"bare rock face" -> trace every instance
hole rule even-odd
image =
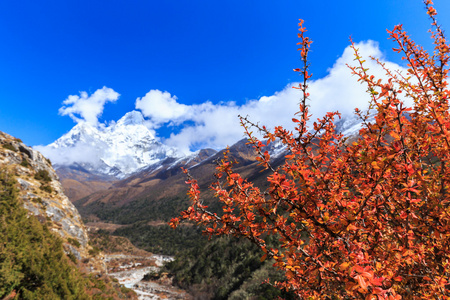
[[[31,214],[35,215],[41,223],[45,223],[50,229],[62,238],[65,251],[79,260],[84,260],[90,267],[92,271],[104,272],[104,266],[102,262],[102,257],[93,257],[89,252],[93,253],[92,248],[88,243],[88,236],[87,231],[77,210],[65,195],[62,186],[56,173],[52,167],[50,161],[37,151],[23,144],[20,140],[13,137],[0,131],[0,168],[6,169],[16,176],[18,184],[19,195],[23,201],[24,207],[29,210]]]

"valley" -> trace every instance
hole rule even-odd
[[[158,273],[161,267],[165,263],[172,260],[172,258],[166,256],[149,254],[148,256],[141,256],[121,254],[109,254],[105,256],[105,262],[108,268],[108,275],[116,279],[126,287],[134,290],[138,295],[139,299],[144,300],[150,299],[154,300],[159,299],[189,299],[190,297],[186,292],[173,286],[171,281],[168,277],[156,279],[145,279],[146,275],[154,273]]]
[[[141,137],[145,130],[142,126],[142,117],[135,112],[126,115],[113,127],[108,128],[102,132],[74,129],[52,145],[60,151],[70,153],[76,149],[87,146],[98,155],[95,161],[79,161],[68,164],[55,164],[56,171],[69,198],[77,208],[90,232],[90,238],[105,255],[108,272],[122,283],[136,291],[142,299],[154,299],[148,294],[150,290],[178,299],[181,287],[194,297],[206,297],[205,299],[225,299],[233,293],[277,293],[273,289],[258,289],[259,285],[269,273],[276,277],[275,271],[266,264],[256,263],[260,257],[256,250],[241,266],[238,262],[233,262],[235,258],[227,249],[252,246],[229,240],[220,242],[223,249],[214,248],[205,261],[204,255],[209,251],[207,238],[202,235],[201,228],[188,223],[174,230],[168,226],[168,222],[189,206],[187,194],[186,175],[182,172],[182,168],[188,169],[190,173],[200,183],[205,203],[214,211],[220,211],[221,207],[213,199],[213,193],[207,189],[213,181],[217,161],[221,159],[224,150],[203,149],[186,156],[160,155],[159,159],[145,166],[136,167],[131,173],[129,167],[142,160],[135,150],[137,144],[139,149],[145,149],[151,157],[157,157],[150,153],[163,153],[166,148],[158,149],[149,132],[145,133],[144,145],[134,134],[138,127]],[[267,187],[266,179],[268,172],[258,165],[252,148],[244,138],[228,148],[230,158],[236,162],[234,169],[263,189]],[[272,155],[272,164],[275,168],[282,163],[288,151],[279,143],[273,143],[265,149]],[[110,149],[122,149],[121,155],[128,158],[128,162],[118,158],[117,154],[97,150],[107,141],[114,142],[115,131],[120,132],[120,147],[111,144]],[[217,269],[212,264],[209,271],[195,269],[200,265],[208,266],[218,253],[222,256],[230,255],[227,264]],[[337,123],[339,129],[350,135],[360,127],[354,119],[342,120]],[[158,255],[168,255],[176,259],[161,271],[156,263]],[[105,243],[106,239],[116,241],[122,238],[129,240],[132,244],[127,247],[111,248],[116,242]],[[229,278],[223,277],[225,273],[235,274],[235,282],[229,286]],[[155,276],[152,281],[141,281],[145,274],[149,272]],[[116,163],[105,168],[104,162],[113,162],[112,157],[117,157]],[[226,287],[219,291],[214,288],[219,283]],[[173,278],[178,289],[171,285]],[[146,149],[145,142],[152,147]],[[103,240],[102,244],[96,242]],[[177,153],[174,149],[171,153]],[[171,279],[167,278],[170,273]]]
[[[224,150],[203,149],[185,156],[157,142],[143,126],[141,116],[135,112],[127,115],[115,124],[101,132],[80,125],[50,146],[59,153],[52,168],[50,161],[13,138],[6,135],[4,155],[16,168],[26,208],[35,214],[42,223],[45,219],[54,221],[49,224],[65,238],[64,250],[80,269],[99,274],[113,285],[121,284],[135,291],[140,299],[225,299],[240,299],[245,295],[259,295],[260,299],[270,299],[278,295],[290,300],[290,294],[284,294],[270,285],[260,285],[267,277],[282,278],[269,260],[261,262],[259,252],[250,242],[227,238],[223,238],[211,243],[202,233],[202,229],[188,222],[175,229],[169,228],[168,222],[189,206],[186,181],[182,168],[188,169],[191,175],[198,180],[203,191],[203,201],[213,211],[220,212],[221,208],[208,188],[215,179],[214,175],[218,161],[222,158]],[[235,162],[234,170],[263,189],[267,188],[268,171],[263,169],[255,159],[255,153],[244,138],[228,148],[230,159]],[[272,155],[271,165],[276,168],[283,162],[287,151],[280,143],[271,143],[265,150]],[[60,162],[61,157],[67,158],[80,149],[89,150],[89,162],[84,159],[66,164]],[[55,198],[55,193],[60,197],[63,208]],[[69,225],[74,219],[77,223],[76,228]],[[31,166],[37,170],[27,170],[27,166]],[[114,277],[113,281],[107,279],[106,275]],[[99,151],[103,147],[107,147],[108,151]],[[142,158],[143,152],[150,161]],[[348,124],[343,123],[342,128],[346,128]],[[30,179],[36,171],[35,179]],[[66,231],[73,236],[68,238]]]
[[[169,3],[165,1],[82,1],[50,3],[33,1],[2,1],[0,28],[3,43],[2,80],[0,113],[0,300],[182,300],[364,299],[377,300],[425,299],[450,300],[450,43],[445,31],[450,1],[358,1],[358,5],[336,1],[223,1]]]
[[[70,193],[72,201],[80,213],[89,231],[91,242],[105,254],[105,262],[109,274],[126,286],[136,291],[141,299],[157,299],[162,295],[171,299],[203,299],[222,298],[236,290],[252,276],[253,272],[259,270],[262,266],[256,253],[241,266],[234,261],[233,254],[225,261],[218,274],[228,269],[240,279],[231,285],[226,284],[226,279],[221,279],[208,273],[196,275],[199,281],[184,281],[174,273],[178,269],[188,272],[188,265],[182,265],[177,257],[198,251],[196,256],[205,260],[202,250],[208,243],[208,239],[203,235],[200,228],[188,223],[175,229],[169,227],[167,222],[189,206],[189,201],[187,195],[186,176],[180,168],[188,168],[193,176],[197,177],[205,191],[214,178],[216,160],[221,158],[223,152],[205,149],[198,152],[193,156],[175,160],[167,159],[159,163],[157,167],[150,166],[122,179],[117,178],[113,181],[101,173],[94,174],[86,169],[78,166],[56,166],[64,188],[68,190],[91,186],[100,187],[99,178],[104,178],[105,186],[84,197],[76,193]],[[243,139],[230,147],[230,154],[238,163],[235,168],[256,182],[263,184],[265,174],[254,159],[253,149]],[[174,257],[178,262],[172,262],[173,267],[165,267],[160,271],[156,258],[162,255]],[[275,145],[270,150],[275,154],[274,165],[283,160],[283,149]],[[220,207],[212,201],[212,194],[207,191],[205,201],[218,211]],[[221,282],[228,287],[220,290],[220,297],[213,292],[217,282]],[[264,280],[261,275],[248,284],[253,289]],[[182,260],[194,266],[199,263],[192,260],[192,253]],[[133,245],[123,242],[125,246],[117,246],[121,238],[130,240]],[[155,275],[150,281],[141,280],[148,273]],[[235,247],[232,243],[224,243],[224,250]],[[268,274],[265,267],[261,274]],[[249,267],[249,271],[241,272]],[[173,278],[178,280],[172,284]],[[216,256],[211,252],[211,258]]]
[[[89,236],[95,247],[99,246],[103,253],[103,261],[105,265],[107,275],[113,277],[121,284],[137,293],[139,299],[143,300],[150,299],[154,300],[161,299],[189,299],[189,295],[184,291],[173,286],[170,278],[149,278],[148,274],[157,274],[165,263],[172,261],[173,257],[162,255],[157,255],[144,251],[133,246],[127,239],[112,237],[105,235],[101,236],[94,233]],[[88,225],[89,232],[94,232],[99,228],[92,227]]]

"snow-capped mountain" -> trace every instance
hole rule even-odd
[[[36,147],[48,157],[57,165],[64,166],[77,164],[89,171],[93,173],[108,175],[112,175],[118,178],[123,178],[135,172],[140,169],[163,161],[168,158],[180,158],[185,155],[173,147],[166,146],[157,141],[151,131],[144,125],[145,121],[142,113],[135,111],[131,111],[126,114],[118,121],[109,126],[96,127],[86,122],[80,122],[67,133],[53,143],[45,147]]]
[[[363,123],[361,119],[356,115],[350,115],[336,121],[335,123],[336,127],[336,131],[341,133],[345,136],[348,137],[352,136],[356,136],[358,135],[360,130],[363,126]],[[375,122],[375,112],[371,112],[373,113],[370,113],[368,118],[366,121],[367,123],[371,123]]]
[[[138,171],[145,170],[149,172],[162,168],[164,163],[166,168],[178,168],[180,163],[189,165],[191,160],[198,161],[197,152],[187,156],[177,149],[163,144],[157,140],[152,132],[145,125],[145,119],[140,111],[131,111],[124,115],[120,120],[108,126],[94,126],[86,122],[80,122],[67,133],[53,143],[47,146],[40,146],[34,147],[52,160],[56,169],[65,166],[80,168],[97,175],[110,175],[122,179]],[[356,116],[348,116],[339,120],[335,123],[337,132],[341,132],[346,136],[357,135],[362,124],[360,119]],[[276,141],[266,148],[274,159],[283,157],[287,150],[285,146],[280,141]],[[373,121],[372,115],[368,121]]]

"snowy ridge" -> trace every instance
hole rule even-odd
[[[56,168],[60,166],[70,166],[77,165],[94,174],[115,176],[116,178],[123,179],[134,173],[143,171],[151,173],[162,168],[169,170],[183,165],[189,168],[195,167],[217,151],[210,149],[205,149],[197,151],[189,155],[184,154],[175,148],[160,143],[145,125],[145,119],[140,111],[131,111],[124,115],[120,120],[108,126],[95,126],[85,122],[80,122],[67,133],[51,144],[44,147],[37,145],[36,149],[40,151],[54,163]],[[337,132],[347,136],[357,135],[362,126],[361,119],[354,115],[339,120],[335,123]],[[288,148],[278,139],[265,147],[273,159],[281,158],[288,153]],[[373,122],[375,116],[371,115],[366,122]],[[246,144],[245,139],[236,143]]]
[[[342,133],[344,137],[357,136],[360,130],[363,126],[363,123],[360,118],[356,115],[352,115],[341,119],[335,122],[336,130],[337,133]],[[272,159],[277,158],[282,155],[286,155],[288,152],[287,146],[280,141],[282,140],[276,140],[268,145],[266,148]],[[366,121],[368,123],[375,122],[375,115],[373,112]]]
[[[356,115],[352,115],[352,116],[347,117],[337,121],[335,124],[336,126],[336,131],[342,133],[345,137],[354,136],[358,135],[360,130],[363,126],[363,123],[360,118]],[[375,122],[375,113],[371,113],[366,121],[367,123],[371,123]]]
[[[133,111],[126,114],[116,123],[109,126],[97,127],[85,122],[79,123],[75,126],[67,133],[53,143],[40,149],[57,165],[66,165],[79,164],[91,172],[107,175],[112,175],[118,178],[123,178],[141,169],[160,162],[168,158],[181,158],[185,155],[173,147],[166,146],[157,141],[152,133],[144,124],[145,120],[141,113],[137,111]]]

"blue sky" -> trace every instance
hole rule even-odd
[[[193,127],[214,129],[205,118],[198,121],[193,115],[195,110],[214,116],[220,128],[220,116],[233,112],[245,113],[244,108],[260,106],[258,100],[270,100],[275,96],[281,99],[288,85],[300,79],[292,70],[300,65],[296,48],[297,23],[299,18],[305,19],[305,25],[312,40],[311,67],[315,81],[327,78],[348,45],[350,36],[357,42],[376,41],[367,47],[377,49],[384,60],[401,64],[400,58],[390,51],[393,45],[387,38],[386,30],[401,22],[417,42],[430,47],[428,33],[429,21],[421,0],[337,1],[246,0],[212,1],[93,0],[61,1],[4,0],[0,2],[0,124],[0,130],[20,138],[29,145],[48,144],[67,132],[76,124],[69,116],[58,113],[67,97],[86,92],[88,97],[104,86],[121,95],[117,100],[104,103],[97,117],[100,124],[117,120],[127,112],[136,109],[136,101],[150,94],[164,100],[166,105],[153,107],[160,110],[170,104],[179,111],[164,112],[165,119],[158,118],[159,111],[150,112],[151,106],[144,109],[156,135],[174,145],[185,143],[188,135],[196,135],[199,139],[186,148],[209,146],[219,147],[219,135],[213,141],[210,134]],[[450,28],[450,2],[446,0],[435,0],[439,19],[444,28]],[[220,138],[228,144],[235,136]],[[277,120],[281,115],[265,116]],[[183,136],[177,134],[190,126]],[[248,110],[258,115],[258,108]],[[337,99],[331,101],[352,101]]]

